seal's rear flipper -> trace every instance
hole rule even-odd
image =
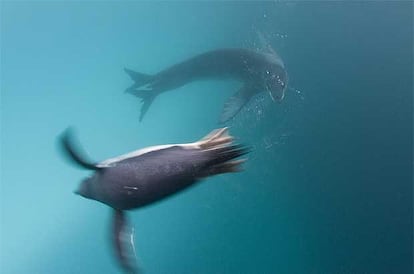
[[[135,83],[136,87],[139,87],[147,83],[151,80],[153,76],[148,74],[141,73],[125,68],[124,69],[124,70],[131,78]]]
[[[148,85],[153,78],[153,76],[151,75],[146,74],[137,72],[134,71],[126,68],[124,68],[124,70],[131,78],[134,82],[130,87],[125,90],[125,92],[129,93],[133,93],[137,88],[141,88],[141,90],[144,85]]]
[[[115,210],[114,213],[113,226],[112,237],[114,248],[115,254],[120,265],[124,269],[126,273],[136,274],[140,272],[138,267],[134,243],[134,236],[133,229],[128,225],[126,217],[123,211]]]
[[[219,122],[221,123],[225,123],[226,122],[236,115],[242,108],[250,99],[255,92],[254,93],[254,88],[250,86],[244,86],[240,88],[238,92],[229,98],[224,105],[224,107],[221,114]]]
[[[125,91],[135,96],[140,98],[143,103],[142,108],[141,106],[141,111],[139,119],[140,123],[148,110],[153,101],[158,94],[157,92],[145,90],[136,90],[133,89]]]
[[[73,163],[83,168],[87,169],[96,170],[101,169],[84,155],[87,153],[81,152],[82,151],[78,142],[75,143],[76,138],[74,136],[73,129],[69,128],[63,132],[59,138],[60,140],[61,150],[66,157]]]

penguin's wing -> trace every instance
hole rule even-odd
[[[61,151],[66,158],[71,162],[78,166],[86,169],[95,170],[102,169],[99,167],[94,162],[90,160],[86,157],[86,153],[81,149],[80,145],[75,137],[73,128],[68,128],[61,134],[59,138]]]
[[[126,273],[135,274],[141,273],[138,267],[137,259],[135,250],[134,239],[134,233],[133,229],[128,224],[128,222],[124,212],[119,210],[114,210],[112,238],[114,249],[115,254],[117,258],[118,262],[122,268]]]

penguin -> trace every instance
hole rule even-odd
[[[99,162],[95,162],[87,158],[76,139],[72,128],[67,128],[59,137],[59,143],[64,156],[72,163],[84,169],[94,171],[91,175],[82,181],[75,193],[85,198],[95,200],[108,206],[113,209],[112,241],[117,260],[122,269],[127,273],[140,273],[140,268],[137,263],[134,242],[133,229],[129,226],[125,211],[141,208],[160,201],[192,186],[203,179],[215,175],[242,171],[241,164],[247,160],[239,158],[251,151],[248,147],[234,143],[233,137],[229,135],[227,127],[214,130],[200,140],[192,143],[159,145],[144,148],[116,157]]]

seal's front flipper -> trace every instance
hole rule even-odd
[[[135,250],[134,241],[134,236],[133,229],[128,225],[126,217],[123,211],[115,210],[114,215],[112,237],[114,248],[115,254],[120,265],[126,273],[137,274],[139,272]]]
[[[268,40],[265,36],[261,31],[256,31],[259,40],[259,44],[262,52],[267,53],[273,56],[277,63],[283,68],[284,68],[284,63],[281,58],[273,48]]]
[[[241,109],[250,99],[255,92],[253,87],[249,86],[244,86],[239,89],[239,91],[227,100],[222,111],[219,122],[222,123],[226,122],[236,115]]]
[[[63,132],[59,138],[61,150],[66,157],[73,163],[83,168],[88,169],[97,170],[101,168],[86,157],[86,153],[82,151],[82,150],[74,135],[73,129],[69,128]]]

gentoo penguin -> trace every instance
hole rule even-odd
[[[76,193],[86,198],[98,201],[107,205],[113,209],[113,225],[112,229],[113,245],[117,259],[124,270],[129,273],[137,273],[139,269],[136,262],[133,233],[127,222],[125,211],[140,208],[161,200],[189,187],[204,178],[214,175],[241,171],[241,165],[246,159],[236,159],[248,153],[248,149],[244,146],[233,144],[233,137],[229,135],[227,128],[222,128],[213,131],[201,140],[191,143],[162,145],[145,148],[97,163],[88,160],[78,145],[71,129],[64,131],[60,137],[60,144],[65,156],[78,166],[95,172],[92,175],[82,181]]]

